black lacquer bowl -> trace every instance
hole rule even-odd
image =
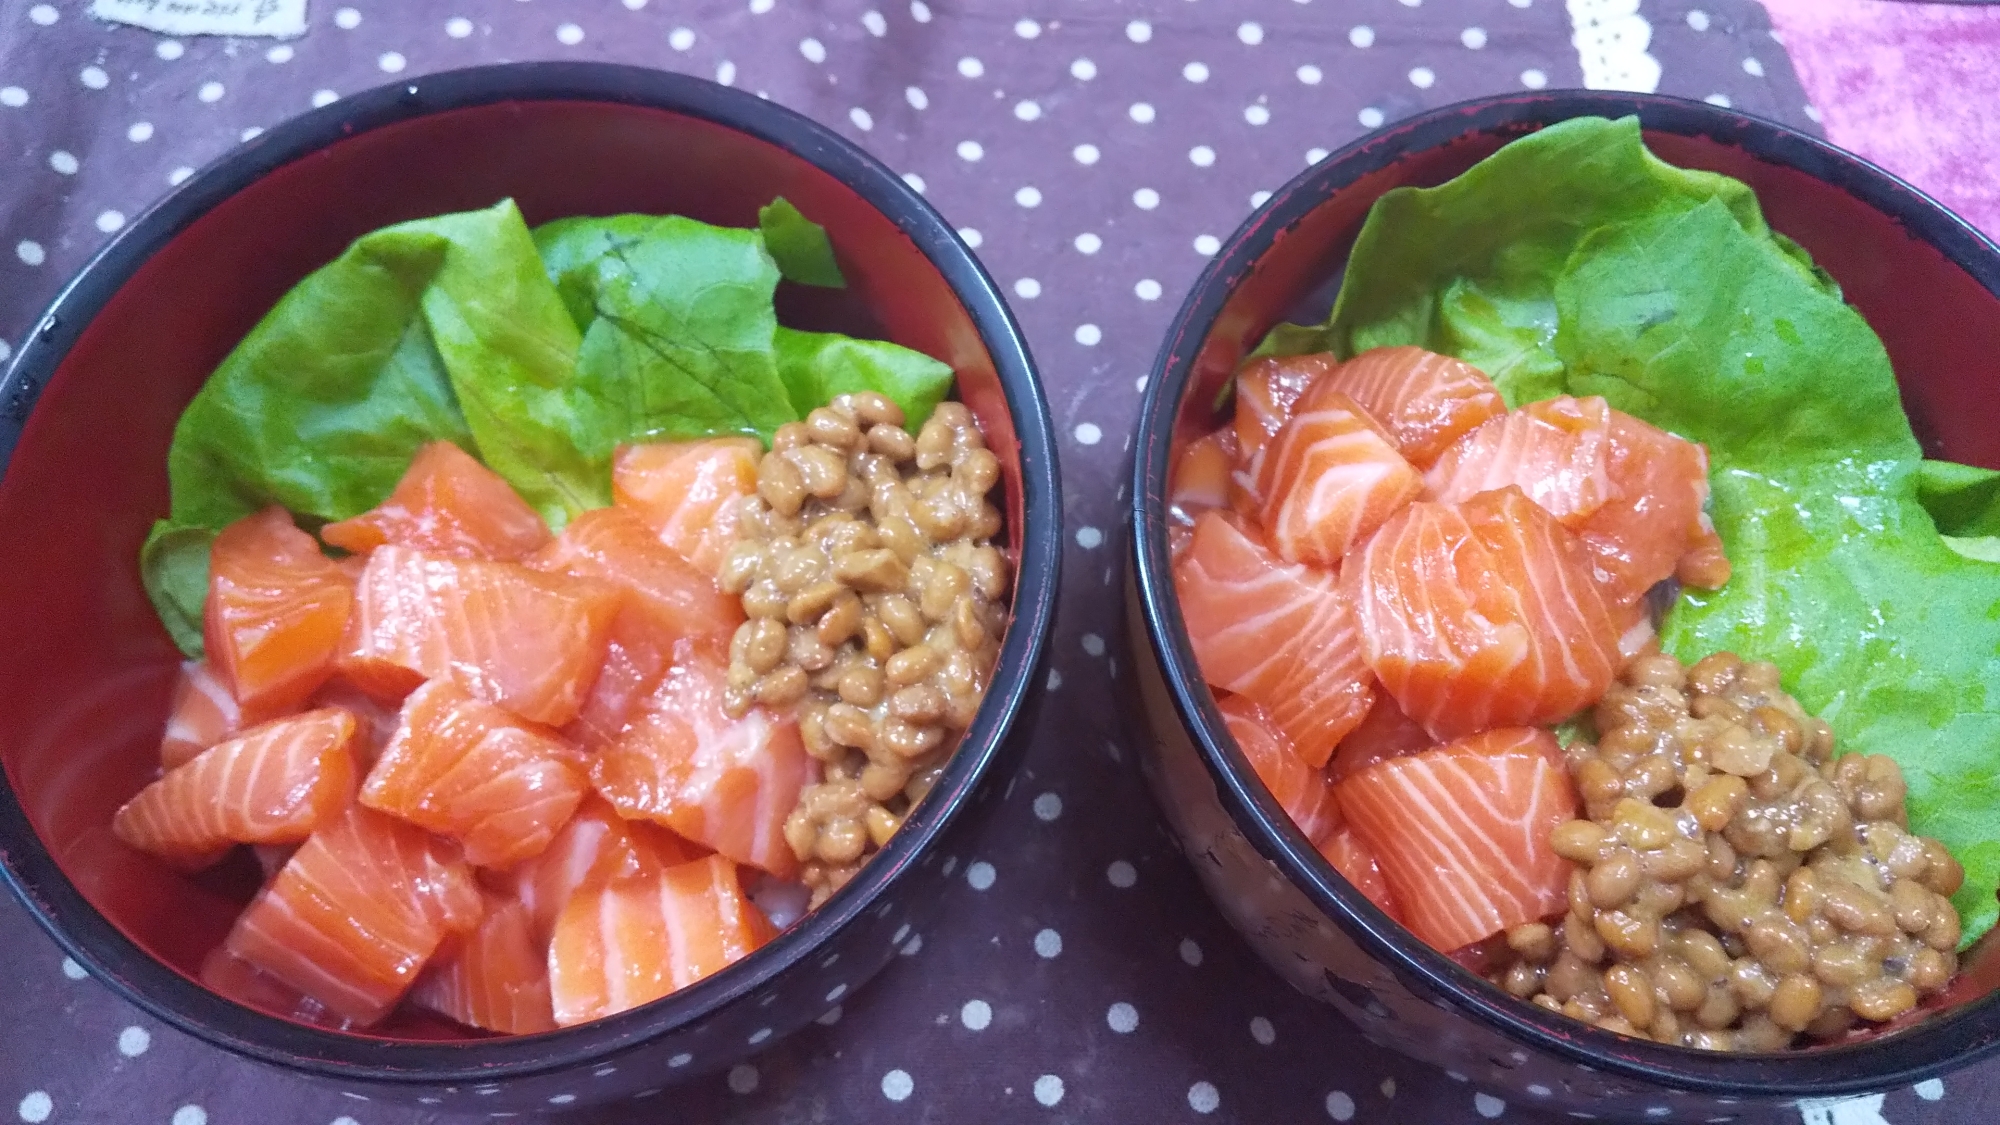
[[[1236,365],[1275,322],[1322,320],[1337,276],[1372,201],[1393,187],[1442,184],[1513,138],[1573,117],[1639,115],[1652,151],[1675,164],[1727,173],[1755,187],[1771,225],[1806,246],[1883,338],[1899,376],[1904,402],[1928,455],[2000,468],[2000,249],[1912,187],[1847,153],[1768,121],[1676,98],[1555,90],[1467,102],[1413,118],[1339,151],[1284,186],[1229,239],[1176,315],[1150,376],[1135,444],[1128,629],[1138,671],[1147,774],[1189,858],[1223,913],[1269,964],[1302,991],[1331,1005],[1367,1037],[1525,1105],[1605,1119],[1726,1121],[1749,1103],[1886,1089],[1924,1079],[2000,1048],[2000,1001],[1987,994],[2000,974],[1992,942],[1978,952],[1942,1011],[1908,1029],[1853,1043],[1782,1054],[1719,1055],[1615,1036],[1517,1001],[1422,943],[1368,902],[1325,862],[1273,801],[1223,726],[1181,623],[1169,565],[1165,494],[1174,449],[1215,426],[1213,402]],[[1348,1029],[1329,1019],[1325,1035],[1335,1041]]]
[[[823,1014],[878,970],[922,925],[1024,751],[1057,587],[1061,514],[1051,421],[1022,337],[992,282],[946,223],[895,174],[826,128],[754,96],[691,78],[630,67],[565,63],[494,66],[430,76],[360,94],[278,126],[199,173],[115,238],[55,300],[0,384],[0,622],[0,875],[67,952],[122,995],[169,1024],[242,1055],[326,1079],[348,1092],[490,1115],[645,1095],[682,1078],[732,1065]],[[244,901],[245,890],[175,873],[110,836],[111,812],[151,777],[178,657],[140,588],[136,554],[152,520],[167,511],[166,453],[176,418],[205,377],[283,292],[362,233],[403,220],[516,200],[531,223],[577,214],[672,213],[743,227],[777,194],[826,227],[850,284],[845,291],[780,292],[781,312],[792,325],[890,339],[950,362],[1003,467],[1008,547],[1017,564],[1011,623],[985,704],[936,788],[866,870],[825,905],[744,961],[663,1000],[595,1023],[543,1035],[482,1039],[436,1023],[395,1022],[370,1034],[336,1033],[261,1014],[203,989],[193,977]]]

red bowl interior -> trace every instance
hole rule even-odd
[[[0,617],[13,641],[0,650],[0,765],[54,861],[91,903],[135,944],[192,979],[254,888],[254,874],[231,868],[188,877],[122,845],[108,831],[113,811],[156,775],[158,744],[179,659],[141,589],[136,555],[152,521],[168,511],[166,457],[175,421],[206,376],[284,292],[363,233],[395,222],[516,200],[530,224],[573,215],[674,212],[721,225],[755,226],[758,209],[780,194],[828,229],[850,286],[842,292],[783,287],[779,304],[786,324],[891,339],[953,365],[961,398],[974,410],[1003,466],[1011,537],[1023,528],[1019,446],[992,356],[948,280],[896,223],[835,177],[779,146],[697,117],[605,101],[517,101],[443,111],[359,132],[276,169],[219,203],[138,266],[77,340],[46,387],[0,480]],[[459,1038],[469,1034],[443,1021],[403,1019],[376,1032],[404,1038]],[[93,269],[115,268],[116,246]]]

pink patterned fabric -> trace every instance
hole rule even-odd
[[[1820,115],[1830,140],[1864,156],[1908,180],[1992,236],[2000,237],[2000,118],[1994,114],[1989,95],[2000,72],[2000,6],[1901,3],[1882,0],[1763,0],[1801,79]]]

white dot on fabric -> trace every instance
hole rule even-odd
[[[106,210],[96,217],[95,224],[99,230],[105,233],[112,233],[122,228],[126,221],[125,217],[121,212],[114,210]]]
[[[1032,186],[1024,186],[1016,191],[1014,198],[1016,203],[1020,206],[1030,208],[1039,206],[1042,201],[1042,195],[1038,189]]]
[[[23,1097],[18,1106],[18,1113],[21,1120],[30,1123],[40,1123],[48,1120],[53,1110],[53,1101],[49,1094],[44,1091],[37,1090],[29,1093]]]
[[[293,48],[285,44],[279,44],[269,49],[265,54],[266,60],[274,64],[283,64],[289,62],[295,55]]]
[[[913,19],[920,23],[929,23],[932,18],[932,13],[928,5],[922,0],[912,0],[910,11]]]
[[[1254,104],[1247,107],[1244,111],[1245,120],[1250,124],[1260,126],[1268,123],[1270,119],[1270,112],[1266,106],[1259,104]]]
[[[118,1036],[117,1045],[119,1052],[126,1057],[135,1058],[145,1053],[150,1046],[150,1034],[145,1028],[134,1025],[124,1028]]]
[[[746,1095],[756,1090],[760,1080],[760,1075],[756,1067],[748,1064],[739,1064],[728,1071],[727,1086],[734,1092],[740,1095]]]
[[[165,61],[173,61],[182,57],[186,51],[183,44],[177,40],[167,39],[156,44],[155,49],[156,56]]]
[[[239,139],[244,142],[247,142],[261,136],[264,131],[262,127],[252,126],[243,130],[239,135]]]
[[[29,10],[29,17],[31,21],[40,26],[50,26],[57,22],[60,14],[56,8],[48,4],[37,4]]]
[[[922,194],[926,189],[926,184],[922,177],[915,173],[904,173],[901,178],[914,190]]]
[[[849,110],[850,121],[859,129],[866,131],[871,130],[873,126],[872,116],[863,107],[855,107]]]
[[[1134,122],[1142,124],[1148,124],[1155,120],[1156,112],[1153,106],[1148,103],[1141,102],[1132,104],[1127,113]]]
[[[80,164],[77,158],[67,151],[58,150],[50,154],[49,163],[52,169],[60,174],[67,175],[73,175],[78,171]]]
[[[1072,155],[1077,162],[1084,165],[1093,165],[1100,159],[1100,151],[1095,145],[1084,143],[1074,147]]]
[[[1249,1027],[1252,1038],[1261,1045],[1270,1046],[1275,1040],[1275,1029],[1267,1018],[1259,1016],[1253,1018],[1250,1022]]]
[[[980,231],[975,228],[960,228],[957,232],[959,236],[970,248],[977,249],[983,244],[983,236]]]
[[[1469,49],[1476,50],[1486,47],[1488,39],[1487,34],[1483,29],[1476,27],[1470,27],[1462,31],[1460,38],[1462,45]]]
[[[1137,1029],[1139,1017],[1135,1007],[1128,1002],[1118,1002],[1111,1005],[1106,1014],[1107,1025],[1116,1033],[1127,1034]]]
[[[670,46],[675,50],[684,52],[691,49],[697,37],[691,28],[677,27],[669,34],[668,41]]]
[[[1548,80],[1546,74],[1540,69],[1530,68],[1522,72],[1520,79],[1523,86],[1530,89],[1543,89],[1547,84]]]
[[[1539,1097],[1546,1097],[1551,1096],[1553,1092],[1551,1088],[1545,1085],[1539,1084],[1530,1084],[1525,1088],[1530,1094]]]
[[[312,96],[311,103],[314,107],[323,107],[329,105],[338,100],[339,95],[334,91],[326,89],[317,90]]]
[[[173,1114],[171,1120],[172,1125],[206,1125],[207,1115],[204,1109],[198,1105],[190,1104],[179,1107]]]
[[[1296,76],[1300,82],[1309,85],[1317,85],[1323,80],[1323,73],[1319,67],[1311,64],[1306,64],[1299,67],[1296,72]]]
[[[84,980],[88,972],[77,962],[72,958],[64,957],[61,967],[64,976],[71,980]]]
[[[881,1083],[882,1094],[890,1101],[901,1102],[909,1098],[913,1091],[914,1085],[912,1078],[906,1071],[899,1069],[892,1069],[885,1074]]]
[[[1033,278],[1023,278],[1016,281],[1013,288],[1017,296],[1026,299],[1033,299],[1039,297],[1042,291],[1042,287],[1038,280]]]
[[[1342,1091],[1333,1091],[1327,1095],[1324,1105],[1329,1117],[1338,1122],[1347,1122],[1353,1118],[1356,1109],[1353,1097]]]
[[[731,60],[724,60],[717,66],[715,81],[724,86],[732,85],[736,77],[737,71],[736,65]]]
[[[453,38],[467,38],[473,30],[473,23],[465,17],[453,17],[446,22],[445,27],[446,34]]]
[[[94,65],[84,67],[79,74],[79,79],[85,87],[95,90],[105,89],[109,83],[109,76],[102,68]]]
[[[1263,41],[1264,33],[1261,25],[1255,22],[1246,21],[1238,26],[1237,35],[1240,41],[1247,45],[1258,45]]]
[[[1152,26],[1147,20],[1131,20],[1126,26],[1126,34],[1128,39],[1135,43],[1146,43],[1152,38]]]
[[[1208,145],[1197,145],[1189,151],[1190,162],[1199,167],[1208,167],[1214,164],[1216,157],[1214,150]]]
[[[990,888],[995,880],[995,870],[991,864],[984,861],[977,861],[968,866],[966,874],[966,881],[973,889],[983,891]]]
[[[1085,254],[1094,254],[1102,247],[1102,239],[1097,235],[1089,231],[1079,235],[1073,240],[1073,244],[1077,250]]]
[[[957,69],[960,74],[967,78],[980,78],[984,73],[984,65],[977,57],[966,56],[958,60]]]
[[[582,42],[585,37],[584,30],[578,25],[574,23],[564,23],[558,27],[555,34],[558,42],[564,45],[573,46]]]
[[[1101,328],[1093,324],[1082,324],[1075,330],[1074,337],[1077,342],[1085,346],[1095,346],[1102,340]],[[1052,670],[1050,684],[1051,691],[1059,687],[1061,682],[1059,672]]]
[[[203,83],[197,93],[199,100],[209,103],[219,101],[224,95],[226,91],[222,83],[214,81]]]
[[[1698,32],[1706,31],[1710,25],[1710,18],[1706,12],[1700,9],[1691,9],[1686,15],[1686,22],[1691,29]]]
[[[827,57],[827,53],[823,44],[815,38],[808,37],[800,42],[799,49],[802,56],[808,61],[816,64],[823,63]]]
[[[1202,1114],[1211,1113],[1219,1107],[1220,1101],[1219,1092],[1213,1084],[1205,1081],[1198,1081],[1189,1088],[1188,1103],[1195,1112]]]
[[[1408,78],[1411,84],[1421,89],[1428,89],[1434,84],[1436,76],[1431,68],[1419,66],[1409,71]]]
[[[887,34],[887,24],[886,20],[879,11],[871,10],[861,16],[861,21],[865,29],[872,35],[879,38]]]
[[[1025,122],[1034,121],[1040,118],[1042,113],[1039,103],[1031,100],[1023,100],[1015,105],[1013,112],[1016,118]]]
[[[961,1008],[960,1021],[968,1030],[977,1031],[984,1030],[991,1022],[991,1008],[987,1001],[975,999],[966,1002]]]
[[[1183,939],[1178,948],[1179,955],[1184,962],[1191,967],[1199,967],[1203,960],[1203,952],[1200,946],[1192,939]]]
[[[1033,1093],[1036,1101],[1044,1107],[1053,1107],[1060,1103],[1064,1095],[1064,1083],[1060,1077],[1050,1074],[1039,1076],[1033,1085]]]
[[[647,0],[623,0],[623,4],[628,10],[635,11],[641,10],[647,5]]]
[[[1421,6],[1422,0],[1399,0],[1404,6],[1413,8]]]
[[[1215,236],[1204,234],[1196,237],[1193,241],[1193,246],[1196,252],[1204,256],[1213,256],[1220,249],[1220,242]]]
[[[923,944],[922,935],[916,935],[903,945],[900,952],[902,956],[914,956],[921,951]]]
[[[1382,1093],[1385,1098],[1394,1098],[1396,1091],[1396,1083],[1393,1076],[1385,1078],[1378,1088]]]
[[[1076,426],[1073,433],[1077,442],[1083,445],[1090,446],[1098,444],[1102,439],[1102,431],[1095,423],[1085,422]],[[1084,646],[1087,650],[1091,649],[1091,638],[1095,634],[1087,634],[1084,639]],[[1099,654],[1093,651],[1092,655]]]
[[[24,88],[17,86],[8,86],[0,89],[0,105],[16,108],[26,105],[29,100],[29,95]]]
[[[1509,0],[1509,3],[1514,7],[1521,9],[1526,9],[1532,6],[1533,0]]]
[[[956,148],[957,155],[962,159],[970,162],[981,160],[984,154],[983,147],[979,142],[972,140],[960,141]]]
[[[1118,860],[1109,865],[1106,872],[1106,876],[1111,885],[1124,890],[1136,884],[1136,871],[1132,864],[1123,860]]]
[[[1053,792],[1044,792],[1036,797],[1032,803],[1033,814],[1041,821],[1050,822],[1060,817],[1063,806],[1061,797]],[[1087,548],[1094,548],[1102,542],[1102,534],[1096,528],[1086,527],[1079,530],[1077,537],[1079,544]]]
[[[1382,111],[1373,107],[1366,107],[1359,112],[1358,119],[1363,126],[1370,129],[1379,128],[1384,122],[1385,118]]]
[[[1483,1093],[1475,1094],[1474,1103],[1475,1109],[1480,1116],[1491,1119],[1501,1116],[1506,1108],[1506,1104],[1503,1100]]]
[[[1913,1091],[1917,1097],[1926,1101],[1937,1101],[1943,1098],[1945,1091],[1944,1083],[1939,1079],[1933,1078],[1919,1082],[1913,1086]]]
[[[1726,94],[1718,93],[1707,95],[1703,100],[1708,103],[1723,108],[1730,108],[1733,104],[1730,98]]]
[[[1375,40],[1375,33],[1371,26],[1361,25],[1351,28],[1349,34],[1349,41],[1354,47],[1364,49],[1372,46]]]
[[[921,88],[914,86],[906,87],[905,94],[906,101],[915,109],[922,110],[928,108],[928,96]]]
[[[1024,39],[1033,39],[1038,37],[1042,30],[1041,24],[1032,19],[1024,18],[1018,20],[1014,26],[1015,35]]]
[[[1071,63],[1070,74],[1079,80],[1088,81],[1094,79],[1097,73],[1097,68],[1093,61],[1087,58],[1079,58]]]
[[[1201,83],[1206,81],[1210,74],[1209,69],[1204,63],[1197,61],[1186,63],[1182,71],[1183,76],[1188,82]]]
[[[334,18],[335,25],[342,29],[351,30],[359,26],[362,21],[362,14],[357,10],[350,7],[345,7],[336,11]]]
[[[183,166],[175,168],[169,175],[168,180],[170,185],[178,186],[192,175],[194,170],[190,167]]]
[[[1157,209],[1161,200],[1159,194],[1156,190],[1149,188],[1140,188],[1134,192],[1132,197],[1134,205],[1145,210]],[[1196,158],[1195,163],[1200,164],[1204,162]]]
[[[1754,57],[1746,57],[1742,63],[1742,69],[1748,74],[1754,77],[1764,77],[1765,70],[1761,61]]]
[[[692,1061],[693,1055],[684,1053],[678,1053],[669,1059],[667,1065],[671,1068],[678,1068],[683,1067]]]
[[[408,62],[400,52],[390,51],[382,54],[378,59],[378,67],[386,73],[397,73],[402,71]]]
[[[1267,190],[1262,190],[1254,192],[1250,198],[1250,204],[1254,208],[1263,206],[1270,198],[1272,193]]]
[[[1052,959],[1060,955],[1064,944],[1060,935],[1055,929],[1045,928],[1036,934],[1033,943],[1037,955],[1045,959]]]

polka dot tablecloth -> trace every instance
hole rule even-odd
[[[1339,1019],[1270,975],[1211,909],[1159,822],[1106,696],[1127,689],[1114,637],[1122,470],[1138,393],[1166,320],[1206,259],[1271,188],[1362,132],[1426,107],[1496,91],[1589,84],[1694,95],[1816,129],[1807,98],[1760,8],[1743,0],[873,0],[359,0],[348,7],[314,0],[300,39],[173,38],[89,19],[85,3],[0,2],[0,358],[91,251],[199,166],[293,114],[390,79],[498,59],[603,58],[686,71],[764,94],[837,128],[906,175],[961,231],[1005,288],[1030,338],[1064,442],[1069,550],[1043,727],[1005,808],[932,930],[909,938],[896,965],[813,1027],[736,1070],[674,1090],[656,1106],[578,1114],[582,1121],[1428,1122],[1544,1121],[1545,1115],[1360,1042]],[[400,1125],[437,1119],[411,1109],[359,1102],[211,1049],[141,1015],[86,977],[8,899],[0,902],[0,954],[12,983],[0,996],[0,1109],[24,1121]],[[1884,1095],[1772,1112],[1767,1120],[1852,1125],[1976,1122],[2000,1086],[2000,1065]]]

